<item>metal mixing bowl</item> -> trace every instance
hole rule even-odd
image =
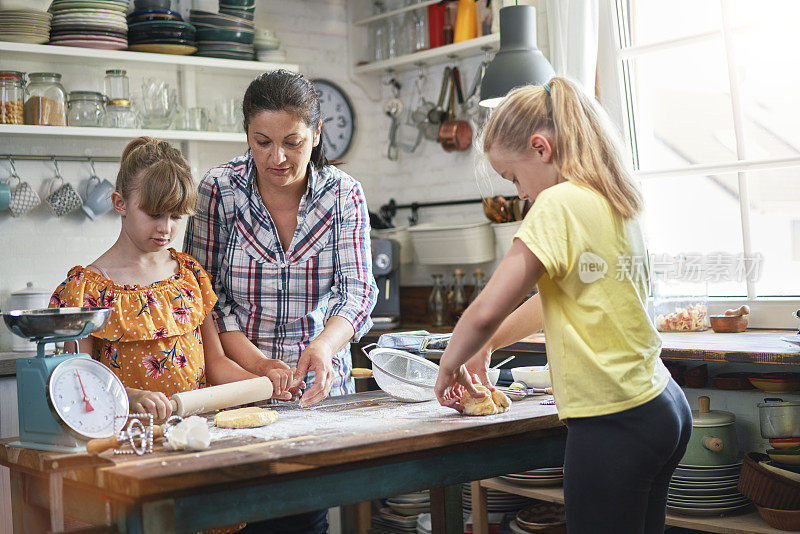
[[[54,308],[42,309],[14,310],[1,314],[8,328],[17,335],[29,339],[36,339],[56,337],[68,337],[80,335],[90,321],[94,326],[90,333],[100,330],[106,325],[111,311],[109,308],[74,307],[72,308]]]

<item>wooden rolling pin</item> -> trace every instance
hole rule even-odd
[[[181,417],[223,409],[264,400],[272,398],[273,388],[270,380],[266,376],[250,379],[178,393],[170,397],[170,401],[173,410],[173,414]]]

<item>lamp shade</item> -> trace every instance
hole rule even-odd
[[[553,68],[536,46],[536,11],[533,6],[523,5],[517,5],[500,8],[500,49],[488,66],[481,84],[481,106],[496,107],[510,90],[516,87],[527,85],[543,85],[555,75]]]

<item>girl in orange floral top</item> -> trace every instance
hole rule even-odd
[[[168,247],[177,234],[184,215],[191,214],[195,201],[195,188],[188,164],[179,151],[163,141],[141,137],[128,144],[123,153],[112,203],[122,219],[120,235],[112,247],[87,267],[74,266],[52,296],[50,307],[90,306],[112,308],[107,326],[78,342],[80,349],[106,365],[121,379],[127,390],[132,412],[149,412],[162,421],[172,413],[168,396],[175,393],[255,377],[224,355],[215,325],[208,315],[217,300],[208,275],[192,257]],[[279,360],[266,360],[261,370],[273,382],[274,398],[292,399],[305,384],[293,378],[293,369]]]

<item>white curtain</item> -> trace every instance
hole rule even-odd
[[[546,0],[546,12],[550,52],[549,59],[557,75],[566,76],[581,84],[586,92],[592,96],[595,92],[595,81],[598,51],[599,25],[599,0]]]

